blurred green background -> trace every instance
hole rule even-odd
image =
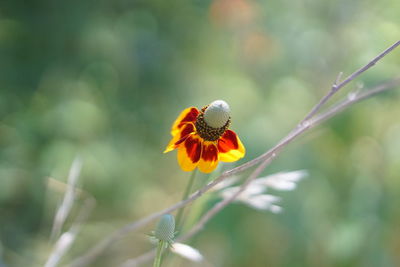
[[[115,229],[178,201],[190,175],[178,168],[175,153],[161,154],[170,137],[169,130],[172,122],[182,109],[191,106],[201,107],[217,99],[225,99],[232,108],[232,129],[238,133],[247,149],[247,156],[235,165],[254,158],[272,146],[292,128],[330,87],[339,72],[350,74],[400,38],[400,2],[396,0],[337,1],[173,0],[58,1],[54,0],[21,1],[5,0],[0,4],[0,255],[6,266],[43,266],[53,246],[50,236],[54,215],[63,195],[46,186],[49,177],[65,182],[73,159],[78,153],[84,161],[79,185],[96,199],[97,205],[68,254],[63,259],[63,265],[81,254]],[[264,173],[302,169],[308,170],[309,176],[295,192],[281,193],[284,212],[278,215],[255,211],[239,204],[231,205],[212,220],[190,244],[199,249],[213,266],[400,266],[400,93],[395,90],[358,104],[309,133],[287,148]],[[151,247],[145,236],[155,225],[131,234],[108,250],[93,266],[117,266],[127,259],[139,255]],[[400,51],[396,50],[344,89],[337,99],[360,86],[371,87],[400,73]],[[185,261],[175,261],[174,266],[201,266]],[[77,201],[72,213],[72,219],[82,202]],[[199,175],[199,184],[208,177]]]

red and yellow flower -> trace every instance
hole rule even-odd
[[[234,131],[228,129],[230,125],[229,105],[224,101],[217,100],[199,110],[194,107],[190,107],[182,111],[173,124],[171,131],[172,139],[165,149],[164,154],[178,148],[177,160],[183,171],[193,171],[197,166],[201,172],[208,173],[212,172],[217,166],[219,161],[228,162],[233,162],[238,160],[245,155],[245,149],[239,138]]]

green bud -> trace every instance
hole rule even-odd
[[[164,241],[170,243],[172,243],[174,238],[175,232],[175,220],[173,215],[169,214],[164,214],[161,218],[157,225],[153,236],[159,240]]]

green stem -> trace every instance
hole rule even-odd
[[[195,177],[197,173],[197,169],[193,170],[195,171],[192,171],[190,178],[183,195],[182,200],[184,200],[188,197],[192,190],[193,182],[194,184]],[[176,229],[180,230],[182,217],[183,215],[184,207],[183,207],[179,209],[175,220],[176,222]]]
[[[162,252],[164,247],[164,241],[160,240],[159,241],[157,248],[157,251],[153,266],[154,267],[160,267],[161,265]]]

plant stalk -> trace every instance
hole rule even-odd
[[[195,178],[195,177],[197,173],[197,169],[196,169],[192,171],[190,178],[183,195],[182,200],[185,200],[189,195],[191,193]],[[184,207],[183,207],[179,209],[175,220],[176,222],[176,229],[180,230],[182,222],[181,223],[184,209]]]
[[[165,241],[161,240],[160,240],[159,241],[157,248],[156,256],[154,262],[153,267],[160,267],[161,265],[162,254],[165,242],[164,244]]]

